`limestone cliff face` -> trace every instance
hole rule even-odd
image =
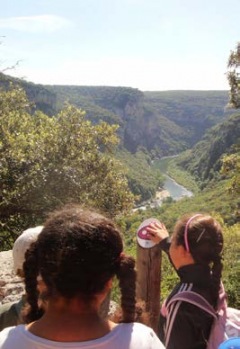
[[[125,103],[120,106],[114,106],[111,110],[121,118],[123,122],[119,132],[123,145],[127,150],[134,153],[138,147],[143,147],[150,151],[155,149],[157,157],[158,156],[173,154],[184,149],[184,144],[180,142],[185,139],[185,132],[179,126],[151,108],[145,102],[145,97],[143,93],[138,91],[125,100]],[[178,138],[178,144],[176,143]]]
[[[96,124],[101,120],[108,122],[111,124],[115,123],[119,125],[118,134],[121,141],[121,145],[129,151],[134,153],[140,147],[144,147],[155,156],[173,155],[193,146],[200,140],[206,131],[208,129],[222,120],[227,117],[224,106],[227,104],[227,91],[178,91],[142,92],[137,89],[126,87],[92,86],[49,86],[37,85],[21,80],[15,80],[15,83],[21,84],[24,88],[29,98],[36,105],[32,110],[38,109],[50,116],[56,114],[66,100],[80,108],[86,111],[86,117]],[[8,80],[4,79],[0,74],[0,85],[6,84]]]
[[[143,130],[145,130],[146,123],[144,119],[144,112],[143,95],[139,93],[135,98],[128,101],[124,107],[122,111],[122,116],[124,123],[122,130],[122,134],[123,144],[129,151],[134,152],[136,151],[138,146],[143,144],[141,140],[144,136]]]
[[[24,286],[22,282],[21,278],[17,277],[14,272],[13,267],[12,250],[8,251],[0,252],[0,263],[1,267],[0,272],[0,304],[11,302],[19,300],[21,296],[24,292]]]
[[[7,90],[12,82],[15,85],[21,86],[25,91],[29,100],[33,103],[32,111],[40,110],[51,117],[56,111],[56,103],[57,99],[55,94],[44,87],[44,86],[31,83],[21,79],[13,78],[4,74],[0,73],[0,86]]]
[[[27,84],[24,83],[23,86],[25,90],[30,101],[34,102],[35,106],[33,109],[36,110],[40,110],[44,112],[46,114],[50,116],[54,115],[56,110],[56,95],[53,93],[42,87],[41,85]]]

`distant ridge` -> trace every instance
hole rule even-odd
[[[139,147],[143,147],[155,157],[159,157],[176,154],[191,147],[197,143],[208,129],[227,118],[230,112],[225,109],[228,99],[227,91],[178,90],[162,91],[147,91],[143,92],[135,88],[126,87],[59,85],[45,85],[35,84],[1,74],[0,84],[6,88],[10,81],[21,85],[25,90],[30,100],[36,104],[34,110],[38,109],[51,116],[57,113],[63,106],[66,101],[86,111],[86,115],[92,122],[97,123],[102,120],[112,124],[119,124],[118,133],[123,147],[132,153],[136,152]]]

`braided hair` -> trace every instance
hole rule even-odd
[[[223,236],[221,226],[214,218],[207,214],[193,214],[189,215],[185,215],[176,223],[173,234],[177,245],[181,245],[190,252],[196,264],[208,265],[211,269],[211,292],[214,305],[217,306],[217,302],[219,295],[219,291],[221,282],[222,270],[223,267],[222,262]]]
[[[28,323],[42,317],[42,311],[38,304],[39,297],[39,293],[37,289],[37,279],[40,275],[46,285],[47,291],[45,295],[46,299],[60,295],[65,298],[70,299],[74,297],[78,297],[86,301],[91,301],[95,295],[103,291],[107,281],[116,275],[119,281],[119,285],[121,290],[121,303],[123,314],[122,322],[133,322],[135,314],[135,283],[136,279],[135,262],[132,257],[128,257],[123,254],[123,242],[119,230],[111,220],[93,211],[84,209],[77,205],[67,205],[60,210],[53,213],[45,223],[42,231],[38,239],[27,252],[24,265],[25,285],[26,289],[27,301],[29,305],[29,309],[25,316],[25,321]]]

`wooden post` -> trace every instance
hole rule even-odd
[[[161,251],[158,245],[151,248],[143,248],[137,244],[137,300],[141,300],[145,302],[146,306],[146,310],[149,314],[150,318],[150,326],[156,333],[157,331],[159,318],[160,306],[160,291],[161,269]]]

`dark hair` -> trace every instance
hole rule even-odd
[[[192,214],[183,216],[175,225],[173,236],[177,245],[183,245],[187,250],[186,239],[189,247],[189,251],[194,259],[195,263],[207,265],[211,268],[212,282],[211,290],[213,299],[216,305],[219,293],[222,271],[222,260],[223,238],[222,230],[220,225],[214,218],[207,214]]]
[[[79,206],[75,205],[71,205],[53,213],[45,223],[42,231],[38,239],[27,252],[24,267],[25,280],[27,299],[30,306],[28,312],[25,317],[25,321],[28,323],[41,317],[42,312],[38,305],[37,277],[40,275],[47,287],[47,298],[53,297],[59,295],[69,299],[77,296],[87,301],[91,301],[97,293],[103,291],[107,281],[116,275],[119,280],[119,284],[122,296],[121,303],[123,314],[122,322],[130,322],[134,320],[135,312],[135,283],[136,279],[135,262],[132,257],[128,257],[123,254],[123,242],[119,230],[111,220],[93,211],[83,209]]]

